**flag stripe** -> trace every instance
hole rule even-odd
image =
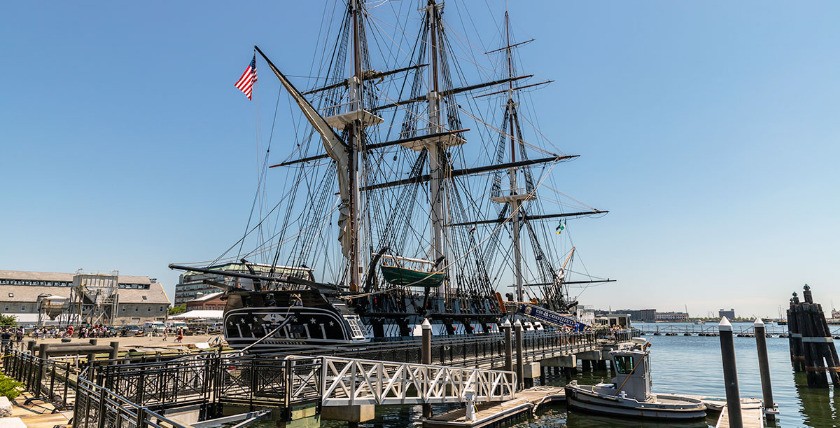
[[[239,79],[234,86],[246,95],[246,96],[250,101],[252,98],[252,92],[254,84],[257,80],[257,73],[255,63],[255,55],[254,57]]]

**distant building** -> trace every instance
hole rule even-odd
[[[216,292],[199,297],[185,303],[187,311],[200,310],[223,310],[226,302],[221,299],[224,293],[220,292]]]
[[[228,287],[233,288],[253,289],[253,279],[241,278],[198,272],[185,272],[179,276],[179,282],[175,288],[175,305],[181,305],[202,296],[219,292]],[[254,275],[293,276],[314,281],[311,269],[307,268],[274,267],[272,273],[272,266],[264,264],[249,264],[247,268],[243,263],[229,263],[207,267],[207,269],[246,274],[252,274],[248,267],[254,270]]]
[[[148,321],[165,321],[170,303],[161,283],[147,276],[129,276],[116,273],[101,274],[36,272],[0,270],[0,313],[15,316],[21,324],[34,325],[40,320],[50,324],[106,324],[114,325],[137,324]]]
[[[727,310],[721,309],[719,311],[719,318],[725,317],[730,320],[733,320],[735,317],[735,313],[734,309]]]
[[[639,322],[652,323],[656,321],[656,309],[641,309],[639,310],[625,309],[613,311],[616,313],[625,313],[630,316],[631,321]]]
[[[595,318],[595,323],[604,325],[610,327],[616,326],[622,328],[628,328],[631,324],[631,320],[628,314],[622,313],[605,313]]]
[[[655,320],[659,322],[687,322],[689,317],[687,312],[655,312]]]

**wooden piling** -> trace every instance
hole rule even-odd
[[[512,356],[512,351],[513,347],[512,340],[511,325],[510,321],[506,319],[502,325],[502,329],[504,333],[505,347],[505,355],[504,370],[509,371],[513,371]]]
[[[793,296],[790,300],[790,305],[787,311],[788,329],[788,335],[791,363],[795,372],[804,372],[804,354],[798,320],[798,311],[800,303],[796,293],[794,291]]]
[[[719,325],[719,329],[724,379],[730,427],[739,428],[743,428],[737,374],[733,336],[732,328],[731,324],[727,318],[723,317]]]
[[[840,360],[821,305],[814,303],[810,287],[806,283],[803,294],[803,302],[799,302],[794,293],[789,311],[789,326],[791,320],[795,320],[799,344],[802,350],[801,359],[795,354],[794,342],[791,342],[791,356],[794,369],[797,370],[797,361],[801,361],[802,367],[806,373],[807,383],[810,388],[821,388],[828,387],[829,378],[835,387],[840,387]]]
[[[763,405],[764,409],[767,409],[766,416],[767,421],[775,421],[775,415],[774,411],[775,405],[772,394],[772,390],[766,341],[765,325],[761,319],[756,319],[754,323],[754,329],[756,341],[758,357],[761,385],[762,385]]]

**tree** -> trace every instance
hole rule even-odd
[[[176,305],[170,308],[169,309],[168,314],[171,315],[177,315],[186,312],[186,307],[185,303],[180,305]]]
[[[0,314],[0,327],[16,327],[18,323],[16,317],[12,315],[4,315]]]

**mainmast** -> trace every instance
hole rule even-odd
[[[364,142],[363,134],[364,126],[361,121],[361,116],[357,116],[346,123],[345,127],[348,137],[347,151],[350,159],[349,168],[350,198],[348,206],[350,223],[348,229],[350,244],[348,262],[348,283],[350,293],[359,292],[361,282],[360,275],[361,266],[360,261],[359,228],[360,224],[359,211],[360,199],[358,165],[358,153],[363,150]],[[361,42],[361,20],[362,6],[359,0],[350,0],[350,11],[352,15],[353,45],[353,74],[349,81],[350,89],[350,110],[354,112],[363,111],[362,98],[363,88]]]
[[[430,218],[432,226],[432,260],[437,263],[443,260],[442,264],[444,268],[448,263],[445,259],[445,232],[444,223],[446,219],[446,193],[443,187],[447,165],[445,139],[433,139],[428,147],[430,182]],[[429,26],[430,48],[429,54],[431,62],[429,89],[427,96],[429,106],[428,110],[429,118],[429,134],[439,133],[442,129],[440,110],[441,97],[439,84],[439,55],[440,43],[438,35],[440,20],[438,12],[438,6],[434,0],[428,0],[427,13]],[[444,285],[444,294],[448,297],[450,293],[450,285],[447,279]]]

